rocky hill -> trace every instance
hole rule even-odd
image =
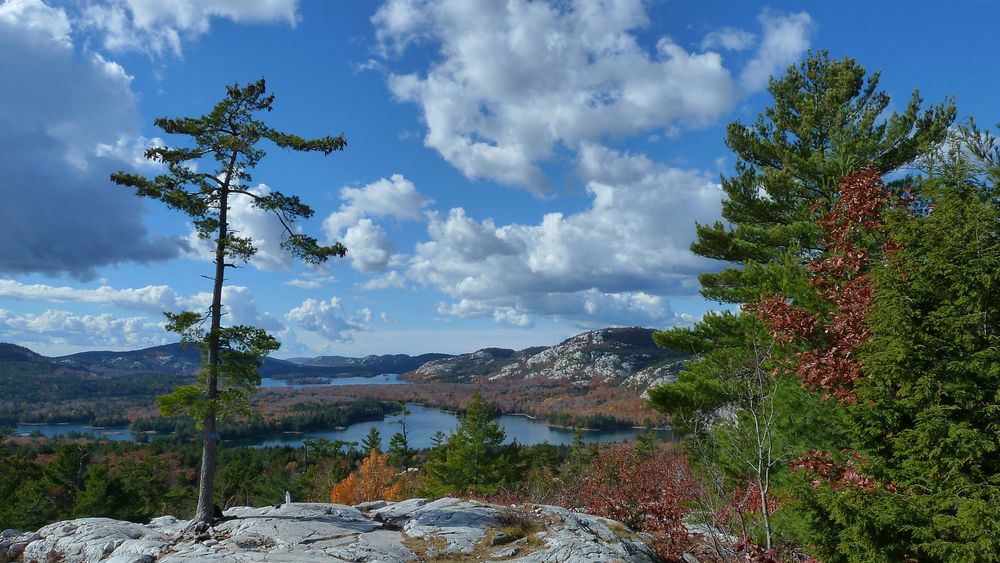
[[[4,531],[0,543],[0,561],[13,560],[74,563],[106,561],[110,563],[308,561],[396,562],[429,560],[546,562],[553,561],[591,561],[652,562],[660,560],[642,538],[618,522],[557,507],[542,505],[505,507],[452,498],[434,500],[412,499],[396,503],[378,501],[353,507],[319,503],[290,503],[272,507],[230,509],[211,531],[194,537],[182,534],[188,523],[169,516],[157,518],[145,525],[102,518],[85,518],[51,524],[34,533],[22,534],[12,530]]]
[[[140,373],[147,374],[167,374],[177,376],[194,375],[201,365],[200,351],[195,346],[183,346],[177,343],[130,351],[91,351],[56,357],[47,357],[36,353],[27,348],[11,344],[0,343],[0,371],[28,372],[35,374],[93,375],[107,377]],[[363,358],[324,357],[314,358],[300,358],[300,363],[273,358],[265,358],[261,370],[261,376],[280,379],[341,377],[346,376],[369,376],[387,373],[400,373],[411,370],[426,362],[448,356],[443,354],[427,354],[415,357],[400,355],[370,356]],[[339,358],[338,361],[328,361],[323,358]]]
[[[688,359],[687,355],[657,347],[652,340],[653,329],[641,328],[608,328],[582,333],[552,347],[532,348],[519,351],[489,347],[473,353],[429,362],[404,376],[415,381],[445,381],[454,382],[493,381],[505,379],[542,378],[568,381],[582,384],[594,381],[601,381],[643,391],[651,385],[674,380]]]

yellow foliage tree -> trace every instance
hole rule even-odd
[[[397,501],[402,499],[404,483],[397,478],[394,470],[388,464],[389,454],[379,454],[374,448],[368,457],[364,459],[360,468],[332,488],[330,494],[330,501],[337,504],[353,505],[374,500]]]

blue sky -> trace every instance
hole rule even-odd
[[[265,326],[284,343],[279,355],[464,352],[487,346],[522,347],[551,344],[589,328],[616,325],[662,327],[688,325],[713,306],[697,297],[697,272],[719,267],[689,253],[695,223],[716,220],[720,205],[719,174],[731,170],[735,160],[722,142],[727,122],[752,120],[767,105],[766,78],[801,59],[809,49],[826,49],[882,73],[882,85],[901,107],[917,87],[928,104],[955,96],[960,114],[992,125],[998,88],[991,39],[1000,23],[1000,5],[984,2],[880,2],[770,3],[618,0],[567,2],[481,0],[352,2],[308,0],[5,0],[0,6],[0,339],[53,355],[93,349],[130,349],[170,342],[161,311],[205,307],[211,266],[184,217],[108,183],[108,173],[120,169],[157,173],[140,155],[152,143],[179,144],[151,125],[154,118],[205,114],[225,94],[225,85],[264,77],[277,100],[268,120],[276,127],[307,136],[345,133],[348,149],[327,157],[273,149],[255,172],[252,188],[297,194],[317,211],[301,228],[324,241],[340,240],[349,247],[348,257],[318,268],[297,264],[279,252],[279,227],[241,202],[233,204],[239,230],[259,240],[260,255],[230,276],[226,297],[228,320]]]

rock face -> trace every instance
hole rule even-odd
[[[689,359],[686,355],[656,347],[652,339],[653,329],[641,328],[608,328],[583,333],[568,339],[555,346],[517,351],[505,349],[489,348],[470,354],[429,362],[407,375],[410,379],[424,381],[453,381],[466,382],[477,379],[496,380],[526,378],[541,378],[569,381],[582,384],[597,380],[635,389],[641,393],[652,385],[673,381]]]
[[[434,500],[412,499],[396,503],[377,502],[351,506],[316,503],[290,503],[277,507],[235,508],[225,512],[226,519],[198,538],[182,535],[188,523],[166,515],[144,525],[99,518],[86,518],[49,524],[33,535],[8,531],[0,541],[0,561],[15,560],[20,556],[27,562],[61,561],[65,563],[100,562],[126,563],[219,561],[290,562],[388,562],[448,560],[513,561],[528,563],[579,561],[608,562],[659,562],[654,551],[620,523],[551,506],[505,507],[452,498]]]

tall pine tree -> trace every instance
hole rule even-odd
[[[751,126],[736,121],[728,126],[726,144],[737,156],[735,175],[722,178],[724,222],[697,226],[697,239],[691,248],[696,254],[731,264],[721,271],[701,274],[702,294],[708,300],[735,305],[751,304],[769,295],[780,294],[818,306],[810,293],[805,267],[810,258],[826,249],[818,218],[832,208],[838,198],[837,181],[843,175],[864,165],[874,165],[883,175],[898,170],[943,141],[956,112],[953,103],[943,103],[921,112],[921,97],[915,91],[903,112],[886,115],[891,97],[878,89],[879,73],[869,74],[852,59],[832,60],[826,52],[817,52],[769,83],[774,101]],[[673,383],[650,390],[651,405],[671,417],[681,430],[692,430],[691,420],[732,402],[724,373],[734,356],[749,359],[753,352],[750,344],[764,337],[758,324],[733,313],[710,313],[692,329],[678,329],[654,333],[657,345],[697,354],[699,358]],[[784,390],[785,401],[798,402],[794,390]]]
[[[262,193],[248,189],[252,170],[267,153],[258,145],[265,139],[279,147],[297,151],[331,153],[347,146],[343,136],[308,139],[274,129],[255,116],[272,110],[274,94],[267,94],[264,79],[242,86],[235,84],[227,88],[227,94],[209,114],[198,117],[160,118],[154,121],[165,133],[190,137],[190,147],[155,147],[148,150],[145,157],[166,165],[166,173],[150,178],[122,171],[110,175],[114,183],[134,189],[138,196],[156,199],[191,217],[200,238],[214,242],[214,268],[212,302],[207,312],[167,313],[169,330],[180,333],[185,341],[197,343],[203,350],[204,362],[198,385],[178,387],[173,393],[161,398],[160,405],[165,414],[182,413],[193,416],[202,432],[202,459],[196,520],[209,525],[212,521],[216,447],[216,425],[218,417],[248,412],[250,394],[261,380],[257,369],[264,356],[277,349],[280,343],[261,329],[249,326],[222,326],[225,270],[251,258],[257,251],[253,240],[235,233],[229,215],[231,202],[238,197],[249,198],[253,206],[272,214],[284,229],[283,248],[307,262],[318,263],[346,253],[346,248],[338,243],[326,247],[293,227],[296,220],[312,217],[313,210],[294,195],[287,196],[278,191]]]

